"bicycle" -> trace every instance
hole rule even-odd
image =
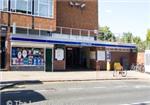
[[[124,70],[120,63],[115,63],[114,66],[113,77],[115,77],[119,75],[123,76],[121,77],[126,77],[127,75],[127,70]]]
[[[145,69],[144,64],[136,64],[138,65],[132,64],[130,70],[134,70],[140,72],[145,72]]]
[[[114,70],[113,73],[113,77],[115,77],[119,75],[123,76],[121,77],[126,77],[127,75],[127,70],[125,70],[121,69],[123,70],[118,71],[120,70]]]
[[[136,65],[135,64],[131,64],[130,70],[132,70],[130,71],[136,70]]]

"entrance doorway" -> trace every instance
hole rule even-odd
[[[0,61],[1,65],[0,64],[1,69],[4,69],[6,65],[6,56],[5,43],[6,38],[5,37],[1,37],[1,43],[0,41],[1,47],[1,54],[0,52],[1,56],[0,60],[2,61]]]
[[[89,52],[90,49],[86,47],[81,48],[79,47],[67,47],[66,50],[66,68],[69,69],[79,69],[77,70],[84,69],[88,69],[89,67],[90,59],[89,58],[89,54],[90,50]]]
[[[45,53],[46,57],[46,64],[45,68],[46,72],[51,72],[52,70],[52,49],[48,49],[47,47],[46,51],[46,55]]]

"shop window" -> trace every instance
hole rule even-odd
[[[44,49],[40,48],[30,48],[16,47],[12,47],[12,51],[11,56],[12,57],[11,60],[11,65],[13,66],[17,65],[24,66],[44,66]]]

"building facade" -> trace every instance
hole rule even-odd
[[[46,71],[69,70],[105,70],[108,61],[111,65],[111,69],[113,69],[113,62],[121,62],[124,67],[128,68],[131,63],[135,62],[136,54],[136,46],[133,44],[126,44],[110,42],[103,42],[97,40],[98,21],[98,0],[62,0],[0,0],[0,37],[1,47],[0,56],[1,58],[0,63],[2,69],[13,70]]]

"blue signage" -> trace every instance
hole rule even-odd
[[[111,53],[108,51],[106,51],[106,60],[110,62],[111,60]]]

